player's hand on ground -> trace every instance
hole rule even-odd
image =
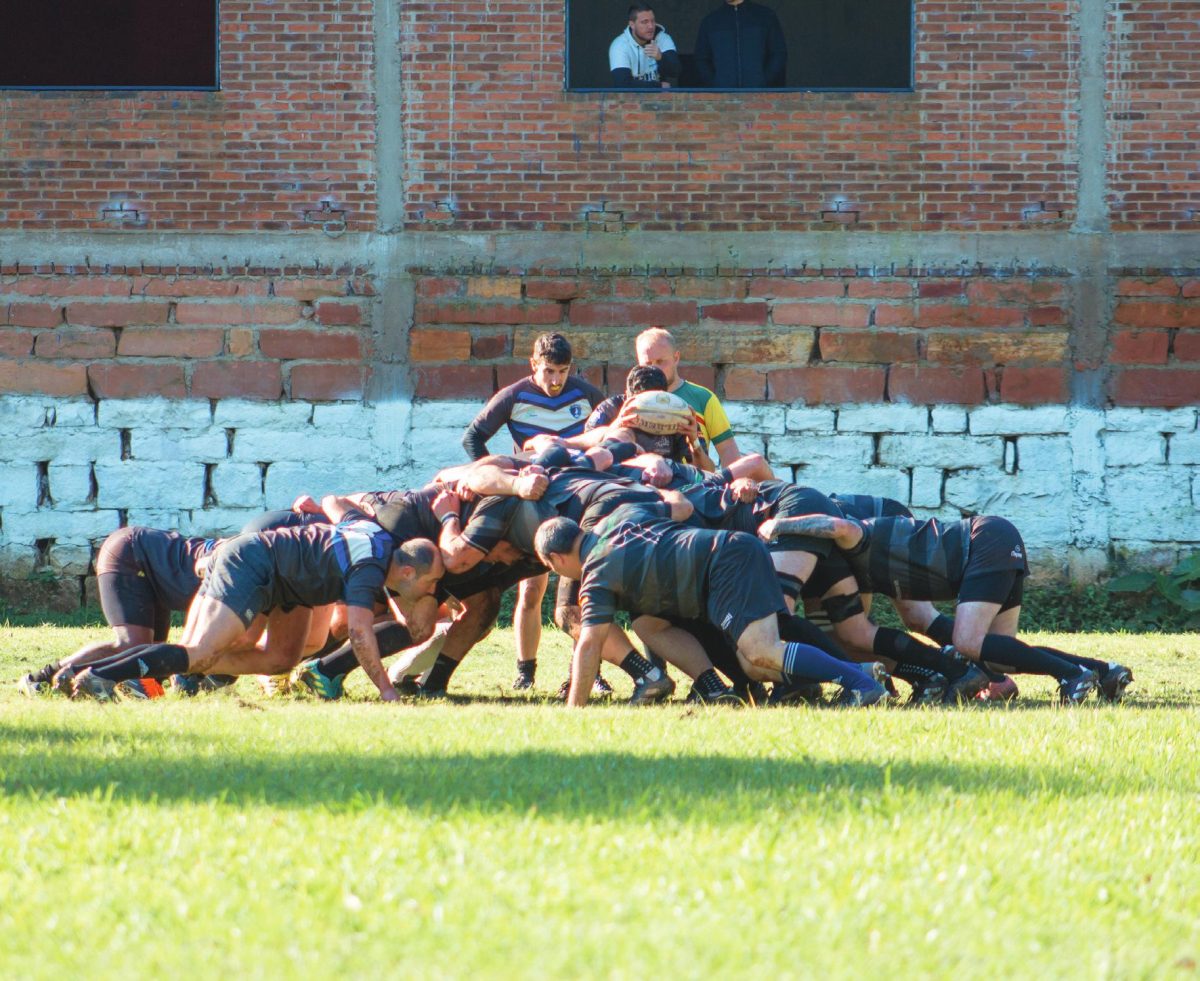
[[[399,701],[401,697],[394,687],[389,687],[389,688],[380,692],[380,700],[386,702],[395,702]]]

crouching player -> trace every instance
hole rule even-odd
[[[341,601],[346,603],[349,632],[355,655],[385,702],[399,698],[382,665],[373,627],[375,599],[384,586],[396,594],[396,603],[415,641],[427,639],[433,631],[436,605],[432,595],[443,572],[440,554],[432,541],[417,538],[396,547],[390,535],[374,523],[357,514],[337,525],[317,524],[240,536],[225,543],[215,554],[204,583],[190,611],[181,644],[153,644],[128,651],[75,673],[72,682],[73,695],[109,699],[119,683],[150,677],[160,679],[178,673],[278,674],[290,669],[299,658],[308,628],[284,631],[264,651],[250,645],[266,626],[270,638],[272,621],[298,607],[310,609]]]
[[[167,639],[172,612],[186,612],[202,582],[197,565],[204,564],[218,540],[185,537],[175,532],[135,526],[120,529],[107,537],[96,559],[95,566],[102,610],[115,635],[113,640],[89,644],[61,661],[53,662],[21,679],[18,686],[25,694],[34,695],[50,690],[53,678],[67,667],[80,668],[137,646]],[[162,693],[151,685],[150,694]]]
[[[975,662],[985,662],[997,671],[1048,675],[1058,680],[1060,701],[1067,704],[1082,702],[1098,686],[1106,699],[1119,700],[1133,676],[1128,668],[1020,641],[1016,638],[1025,578],[1028,573],[1024,544],[1017,529],[1003,517],[980,516],[955,522],[894,517],[861,520],[818,515],[773,520],[760,527],[759,534],[766,540],[780,534],[804,534],[832,539],[854,573],[849,583],[864,592],[877,592],[898,600],[957,600],[952,636],[956,651]]]
[[[619,507],[592,532],[584,532],[576,521],[558,516],[539,527],[535,545],[542,561],[561,576],[580,581],[581,627],[574,651],[568,705],[585,706],[617,608],[633,613],[638,633],[671,626],[666,618],[704,620],[722,631],[731,642],[747,675],[754,680],[793,683],[802,679],[838,682],[844,688],[841,704],[870,705],[888,694],[877,678],[878,666],[854,665],[832,657],[805,643],[784,643],[779,636],[778,615],[787,611],[769,554],[761,542],[744,533],[705,530],[681,526],[633,505]]]

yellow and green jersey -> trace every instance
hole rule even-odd
[[[701,418],[702,437],[707,444],[714,446],[734,437],[726,414],[717,396],[705,387],[684,380],[681,386],[671,392],[683,399]]]

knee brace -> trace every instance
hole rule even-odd
[[[832,624],[841,623],[858,614],[865,612],[861,597],[857,592],[852,594],[830,597],[821,601],[821,605]]]

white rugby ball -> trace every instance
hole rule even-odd
[[[660,391],[641,392],[630,398],[629,403],[633,416],[632,425],[638,430],[654,435],[673,435],[679,431],[680,424],[692,419],[692,411],[689,405],[680,397],[668,392]]]

